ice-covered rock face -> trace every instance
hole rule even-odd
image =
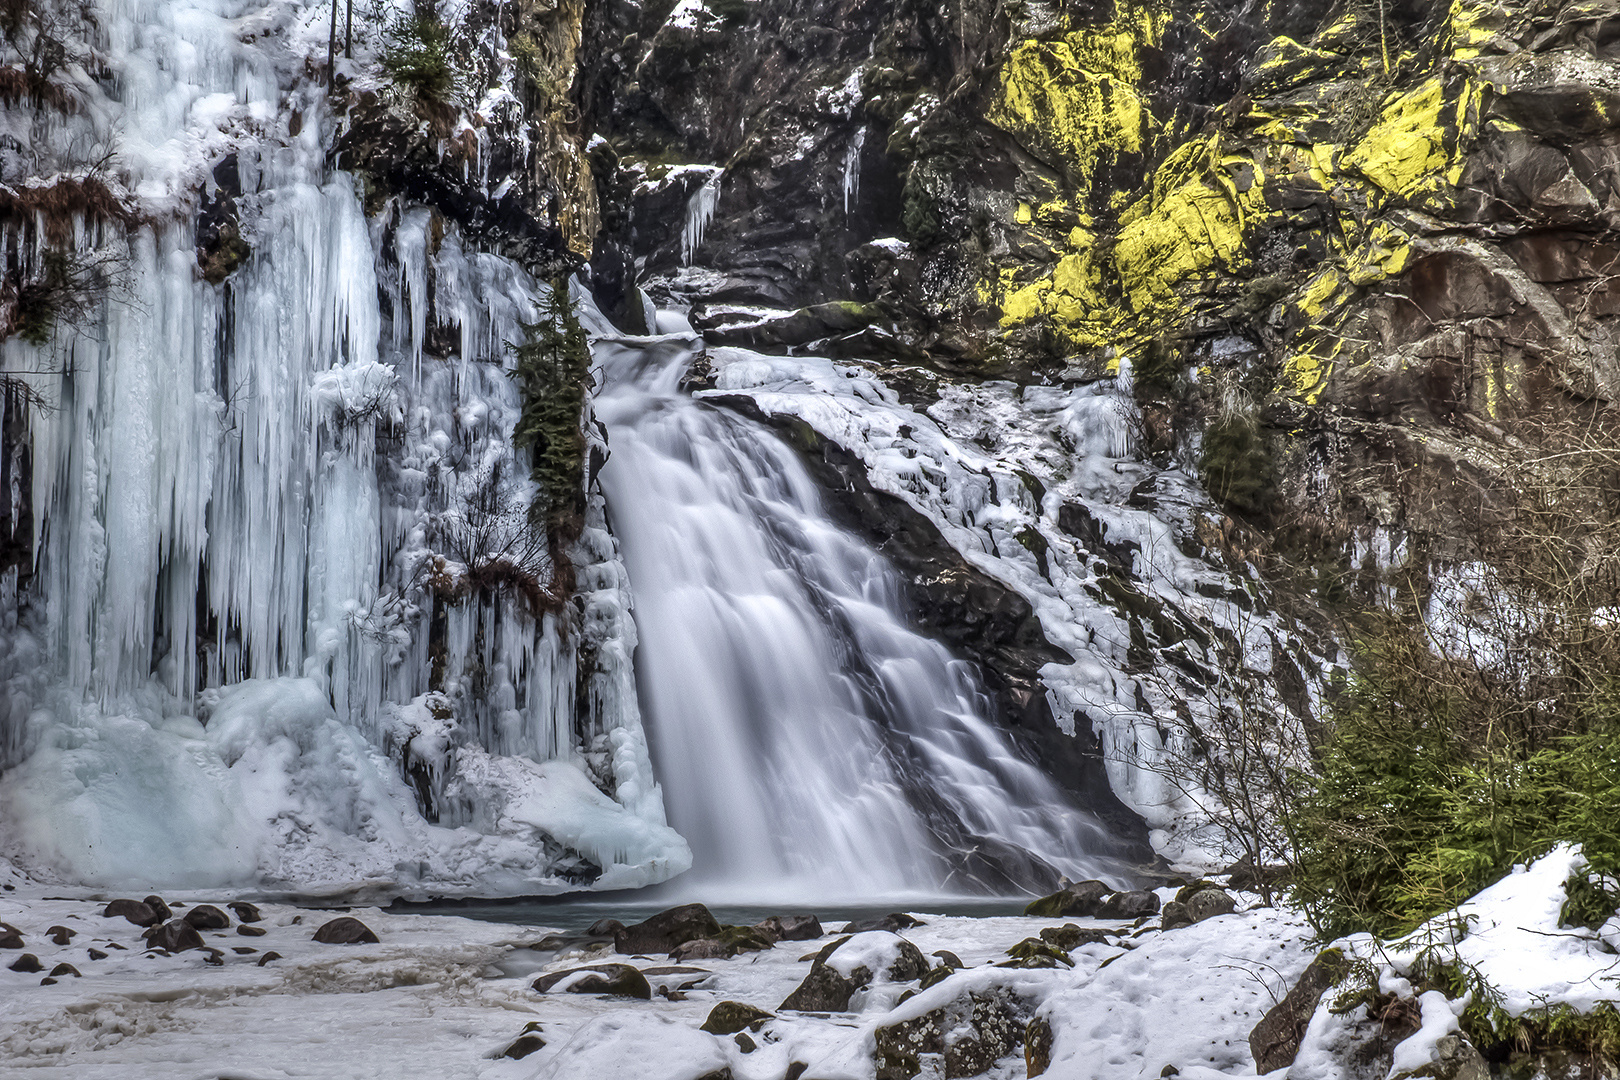
[[[104,182],[123,203],[128,230],[88,227],[89,212],[64,214],[78,249],[108,252],[125,266],[120,292],[39,347],[12,336],[0,359],[54,406],[7,430],[11,485],[31,492],[34,574],[7,573],[6,714],[0,717],[0,805],[6,853],[43,876],[87,882],[247,887],[292,892],[496,893],[642,885],[683,871],[691,860],[685,842],[666,826],[635,701],[625,573],[593,492],[578,540],[562,552],[578,588],[572,607],[536,606],[529,590],[493,585],[478,569],[504,560],[506,580],[555,574],[552,552],[527,540],[528,458],[511,443],[521,406],[506,354],[547,288],[508,258],[482,253],[434,211],[395,198],[366,214],[355,178],[328,167],[327,152],[338,124],[314,66],[325,63],[329,9],[196,1],[109,6],[97,13],[98,49],[118,92],[69,70],[82,107],[43,132],[28,170],[70,169],[87,138],[113,146]],[[226,200],[245,247],[198,252],[197,214]],[[338,63],[355,88],[374,80],[380,27],[358,27],[356,60]],[[7,242],[41,244],[42,233],[12,231]]]

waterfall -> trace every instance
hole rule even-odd
[[[699,342],[688,334],[660,338],[604,340],[596,346],[606,382],[595,407],[614,449],[602,477],[634,590],[640,685],[671,822],[692,844],[696,865],[684,888],[703,896],[838,897],[1003,890],[1064,874],[1076,880],[1105,874],[1106,834],[1090,816],[1074,806],[985,719],[987,702],[970,667],[903,624],[897,574],[877,552],[828,521],[811,478],[791,450],[761,425],[684,395],[677,386]]]

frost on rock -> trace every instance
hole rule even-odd
[[[121,290],[41,347],[12,338],[0,345],[0,360],[54,406],[29,417],[34,566],[28,580],[8,571],[0,676],[8,691],[0,716],[0,852],[45,879],[379,894],[538,892],[590,884],[640,885],[680,872],[691,860],[685,842],[666,826],[635,702],[627,579],[593,488],[581,538],[558,556],[526,524],[534,489],[526,453],[511,445],[520,406],[506,347],[535,316],[546,289],[510,259],[477,251],[430,211],[395,198],[368,217],[355,179],[326,164],[334,116],[305,65],[326,60],[323,12],[280,3],[187,3],[113,6],[101,15],[115,81],[80,80],[85,108],[64,116],[24,169],[87,144],[115,145],[106,183],[142,212],[126,231],[73,226],[128,267]],[[198,200],[230,194],[250,252],[220,285],[198,272]],[[564,569],[578,580],[580,609],[545,602],[545,584]],[[377,27],[357,27],[360,52],[376,48]]]
[[[1089,725],[1099,736],[1110,782],[1120,799],[1147,819],[1156,847],[1170,858],[1196,865],[1230,862],[1236,855],[1206,823],[1212,797],[1187,775],[1186,763],[1196,757],[1184,718],[1203,724],[1225,707],[1219,674],[1191,680],[1184,671],[1222,672],[1221,641],[1232,641],[1242,680],[1265,695],[1265,724],[1276,730],[1279,755],[1304,748],[1301,711],[1313,715],[1323,687],[1318,674],[1330,666],[1279,617],[1266,613],[1258,587],[1242,565],[1228,569],[1201,551],[1200,538],[1218,518],[1196,481],[1178,469],[1159,469],[1139,459],[1136,443],[1137,414],[1126,369],[1119,378],[1055,386],[937,384],[938,399],[923,412],[909,407],[871,369],[814,357],[780,357],[727,347],[708,350],[717,394],[746,393],[766,414],[793,416],[863,460],[871,483],[928,516],[962,557],[1026,597],[1050,641],[1075,657],[1072,665],[1049,664],[1041,673],[1060,726]],[[1285,705],[1273,671],[1292,675],[1298,699]]]

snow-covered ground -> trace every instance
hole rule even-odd
[[[235,928],[203,933],[224,963],[213,967],[198,950],[160,957],[141,950],[140,930],[122,918],[103,918],[103,899],[47,899],[44,890],[13,874],[0,898],[0,920],[17,927],[45,970],[31,975],[3,969],[20,953],[0,951],[0,1076],[172,1080],[176,1077],[433,1078],[691,1080],[728,1066],[736,1080],[781,1080],[795,1061],[817,1080],[871,1080],[875,1029],[935,1009],[971,989],[1006,988],[1049,1019],[1055,1034],[1049,1077],[1115,1079],[1158,1076],[1168,1063],[1195,1077],[1198,1067],[1249,1071],[1247,1033],[1312,957],[1301,921],[1273,909],[1242,912],[1164,933],[1148,928],[1074,950],[1074,969],[996,969],[1009,947],[1051,925],[1119,926],[1085,919],[969,918],[916,913],[926,924],[903,932],[925,955],[948,949],[967,968],[898,1006],[897,998],[917,984],[887,983],[856,994],[849,1013],[783,1013],[750,1035],[758,1048],[746,1053],[736,1040],[698,1030],[718,1001],[740,1001],[772,1011],[809,973],[809,958],[834,938],[780,943],[773,950],[687,964],[703,971],[651,976],[672,993],[646,1001],[531,990],[536,975],[591,963],[628,962],[646,970],[672,966],[667,958],[532,950],[548,930],[433,915],[392,915],[371,908],[347,911],[377,933],[379,945],[326,945],[311,940],[315,929],[338,912],[262,904],[264,936],[240,936]],[[547,1045],[519,1061],[498,1056],[533,1022]],[[1025,1060],[1015,1051],[984,1075],[996,1078],[1024,1077]],[[84,974],[41,986],[45,973],[64,961]],[[58,924],[78,932],[68,946],[53,945],[44,931]],[[223,899],[196,894],[190,903]],[[282,957],[259,966],[271,950]]]

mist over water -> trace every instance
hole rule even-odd
[[[608,428],[612,454],[601,475],[632,584],[638,633],[637,676],[671,824],[691,842],[695,868],[666,889],[703,898],[745,901],[964,895],[1043,887],[1061,873],[1075,879],[1107,875],[1105,831],[1037,768],[1021,759],[988,719],[988,703],[971,667],[904,625],[898,575],[880,554],[828,521],[811,478],[792,450],[760,424],[685,395],[678,385],[699,344],[692,336],[601,341],[595,348],[604,383],[595,412]]]

